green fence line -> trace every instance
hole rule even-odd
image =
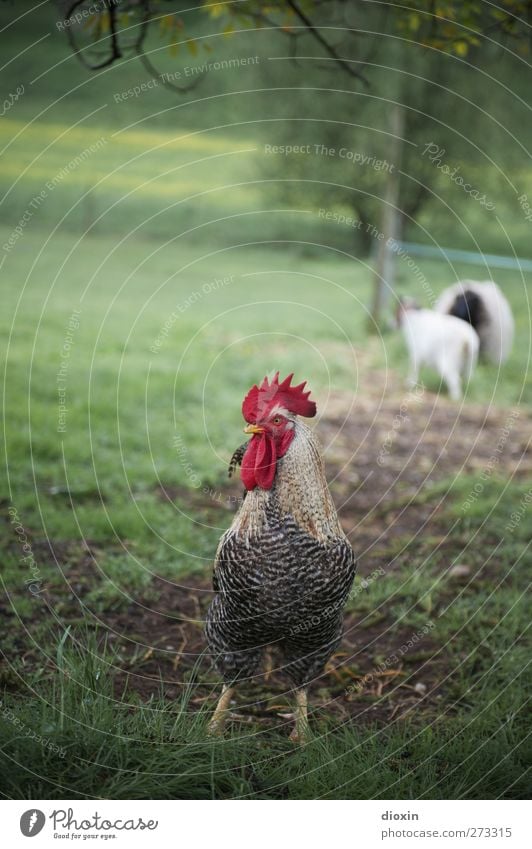
[[[532,259],[523,259],[515,257],[481,253],[442,247],[436,247],[410,242],[397,242],[398,247],[410,254],[416,256],[441,259],[442,257],[451,261],[456,261],[478,265],[483,265],[500,268],[515,269],[522,271],[532,271]]]

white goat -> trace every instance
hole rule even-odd
[[[442,292],[435,305],[435,311],[453,315],[470,323],[478,333],[480,341],[480,355],[498,365],[508,358],[512,345],[514,332],[514,321],[509,303],[497,285],[492,281],[481,282],[470,280],[464,280],[449,287]]]
[[[458,318],[426,309],[419,308],[410,301],[400,303],[397,312],[397,321],[405,336],[410,362],[408,378],[408,384],[412,386],[418,383],[419,369],[424,365],[434,368],[447,385],[450,397],[455,401],[461,398],[461,380],[462,374],[468,381],[476,365],[479,347],[479,338],[472,326]]]

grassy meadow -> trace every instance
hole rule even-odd
[[[140,798],[146,796],[305,798],[454,796],[521,795],[525,786],[522,711],[526,698],[520,676],[526,666],[522,636],[527,626],[522,595],[528,581],[529,544],[526,520],[510,535],[503,529],[528,492],[524,481],[493,477],[465,520],[456,507],[479,478],[467,473],[428,492],[421,487],[408,507],[445,495],[444,527],[459,518],[463,527],[451,555],[458,560],[476,534],[479,564],[488,559],[495,539],[505,539],[496,563],[500,582],[490,574],[460,592],[433,638],[447,646],[445,699],[429,722],[412,720],[363,728],[329,720],[325,709],[316,716],[316,737],[303,752],[295,752],[284,736],[252,727],[215,743],[205,738],[205,723],[215,690],[199,711],[193,708],[194,675],[177,702],[165,698],[165,685],[154,683],[149,701],[127,691],[118,699],[111,682],[125,661],[104,635],[113,617],[128,613],[121,637],[142,643],[150,636],[136,633],[136,608],[156,603],[153,582],[164,578],[168,593],[195,575],[207,581],[217,540],[231,516],[195,500],[198,487],[224,492],[228,458],[241,438],[240,401],[249,384],[273,367],[311,377],[311,386],[326,411],[328,388],[354,394],[355,404],[365,396],[360,374],[373,367],[399,390],[406,365],[400,338],[391,332],[381,338],[367,336],[364,306],[369,298],[369,275],[365,264],[339,258],[311,259],[297,253],[248,246],[204,255],[136,240],[131,244],[95,237],[83,239],[69,258],[73,240],[58,234],[30,269],[43,241],[27,232],[26,250],[9,257],[9,280],[2,328],[10,339],[7,361],[5,440],[8,465],[3,489],[31,541],[42,585],[55,601],[48,606],[24,584],[31,578],[8,516],[1,529],[6,553],[3,570],[4,610],[9,626],[4,639],[4,708],[68,753],[55,756],[18,732],[8,718],[1,723],[9,769],[3,779],[6,795]],[[351,606],[369,617],[384,606],[393,627],[418,628],[447,595],[432,571],[442,560],[431,533],[410,539],[398,533],[382,557],[392,558],[401,544],[408,544],[409,561]],[[468,403],[521,409],[524,387],[519,355],[527,337],[527,315],[517,300],[518,344],[502,378],[493,367],[481,366],[467,394]],[[60,420],[57,376],[68,333],[73,337],[66,362],[66,417]],[[88,545],[95,553],[91,573],[80,578],[80,565]],[[433,263],[423,267],[429,279],[443,283],[445,269]],[[180,495],[161,504],[160,485]],[[165,337],[160,331],[173,312],[178,316]],[[360,580],[374,567],[362,561]],[[80,325],[69,332],[72,314]]]
[[[1,794],[5,798],[526,798],[530,775],[525,594],[530,573],[530,367],[532,274],[492,270],[514,309],[517,333],[511,357],[502,369],[481,363],[459,407],[439,397],[436,377],[424,372],[426,429],[400,430],[403,470],[377,484],[367,503],[356,500],[359,469],[376,467],[377,451],[407,393],[404,341],[391,326],[379,334],[368,331],[373,260],[355,254],[349,230],[321,219],[314,203],[291,210],[270,195],[261,166],[271,92],[263,91],[268,53],[254,32],[239,54],[262,56],[248,80],[230,70],[179,100],[158,88],[117,103],[113,96],[149,77],[131,61],[92,77],[75,62],[44,11],[13,31],[13,54],[47,31],[47,44],[5,67],[7,91],[24,81],[25,93],[0,122],[0,221],[1,329],[4,342],[2,512],[2,661],[0,669]],[[239,696],[243,713],[222,740],[206,738],[205,728],[219,685],[202,652],[201,628],[217,539],[231,520],[236,489],[227,484],[228,459],[243,440],[240,404],[250,385],[276,369],[308,381],[319,406],[318,422],[335,499],[360,561],[348,635],[357,645],[313,691],[312,736],[307,746],[296,750],[287,738],[288,695],[277,685]],[[488,250],[529,256],[529,225],[500,185],[499,219],[486,222],[472,205],[459,208],[460,218]],[[431,640],[393,666],[393,675],[347,699],[348,686],[382,664],[429,620]],[[457,279],[490,277],[490,268],[415,258],[435,294]],[[440,244],[450,244],[457,227],[428,207],[423,220]],[[408,264],[399,260],[397,290],[427,300]],[[431,480],[431,458],[415,451],[417,438],[429,437],[436,451],[443,425],[437,476]],[[503,457],[497,443],[508,415],[516,419]],[[164,67],[200,62],[201,57],[163,54]],[[367,418],[375,435],[368,450],[356,427]],[[234,55],[235,45],[224,39],[215,45],[215,57]],[[520,164],[511,178],[526,190],[531,176]],[[466,464],[453,459],[453,442],[471,450]],[[387,576],[367,586],[363,582],[380,565]],[[475,432],[487,431],[483,454],[477,456]],[[182,589],[197,607],[179,607]],[[466,566],[465,580],[449,570]],[[455,244],[472,246],[461,231]],[[353,428],[343,433],[344,411]]]

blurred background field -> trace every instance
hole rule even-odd
[[[45,494],[52,488],[65,486],[125,499],[123,508],[136,515],[129,493],[160,479],[185,486],[191,484],[189,468],[178,461],[174,441],[177,435],[185,441],[190,462],[199,477],[214,482],[224,480],[228,462],[241,433],[240,407],[243,391],[274,363],[280,370],[312,375],[312,386],[325,411],[329,387],[353,394],[355,407],[364,373],[379,368],[383,382],[378,392],[401,391],[406,369],[403,341],[397,333],[368,337],[366,325],[371,278],[368,264],[324,249],[320,260],[282,249],[273,255],[263,246],[218,248],[199,255],[187,246],[161,245],[132,239],[86,238],[77,244],[61,232],[42,249],[42,240],[27,232],[24,249],[9,256],[10,284],[4,295],[3,332],[9,337],[6,438],[10,486],[15,500],[38,522],[41,509],[49,533],[70,536],[76,532],[75,518]],[[481,365],[468,391],[468,401],[497,406],[518,406],[530,389],[530,375],[522,368],[529,335],[526,292],[522,302],[510,271],[497,278],[511,280],[506,290],[518,317],[516,345],[503,375],[495,365]],[[80,311],[66,362],[67,409],[64,432],[58,435],[60,371],[69,322],[74,311]],[[426,260],[421,267],[437,293],[446,282],[444,264]],[[80,528],[90,538],[109,527],[98,506],[91,521]],[[429,390],[438,391],[437,377],[425,374]],[[45,496],[44,506],[35,502],[34,484]]]
[[[293,237],[360,251],[356,234],[336,225],[325,229],[316,215],[320,206],[347,212],[361,191],[379,192],[381,173],[343,158],[315,155],[314,144],[361,149],[379,159],[390,149],[386,122],[393,93],[385,65],[375,64],[370,91],[354,88],[334,71],[326,75],[310,61],[291,64],[277,33],[248,29],[229,35],[217,30],[205,9],[186,12],[181,47],[171,50],[154,27],[149,56],[160,74],[181,72],[183,84],[199,76],[185,76],[208,64],[244,60],[250,64],[205,71],[193,90],[178,96],[160,83],[133,96],[126,93],[154,80],[134,56],[91,75],[71,54],[63,33],[56,28],[54,3],[23,16],[33,5],[27,1],[16,5],[23,20],[9,29],[9,59],[2,71],[5,96],[24,85],[24,92],[1,119],[3,197],[1,219],[12,226],[24,212],[28,201],[81,150],[103,138],[105,143],[51,193],[46,202],[46,230],[58,224],[69,231],[123,235],[138,227],[137,237],[164,239],[200,226],[200,232],[187,233],[187,241],[234,242],[234,223],[220,220],[237,213],[239,237],[255,239],[259,214],[261,239]],[[412,45],[396,76],[415,95],[421,87],[422,102],[408,106],[413,140],[407,147],[419,170],[404,168],[406,193],[427,169],[436,181],[416,219],[407,224],[405,239],[495,253],[530,256],[530,226],[516,198],[532,192],[532,178],[525,141],[530,124],[529,90],[523,60],[501,49],[485,67],[448,56],[443,80],[436,59]],[[444,150],[443,163],[455,168],[496,206],[490,215],[422,154],[426,144],[436,140]],[[311,156],[265,154],[265,145],[311,145]],[[317,203],[314,182],[326,176],[325,203]],[[13,18],[13,5],[7,1],[0,10],[5,24]],[[307,214],[287,214],[282,190],[289,191],[290,207]],[[427,96],[420,83],[433,76],[433,86]],[[400,59],[388,51],[385,55],[389,63]]]
[[[449,125],[426,109],[405,169],[405,193],[415,177],[431,174],[431,190],[403,228],[406,241],[479,252],[478,265],[413,257],[435,295],[459,278],[496,279],[513,307],[517,332],[511,357],[501,369],[481,363],[459,408],[440,397],[435,375],[425,373],[424,419],[407,425],[398,455],[406,470],[374,485],[378,512],[356,494],[407,392],[405,343],[391,324],[393,299],[379,334],[369,320],[376,241],[355,228],[322,219],[320,208],[357,218],[367,191],[364,225],[375,223],[384,174],[334,156],[266,153],[265,145],[324,144],[386,157],[388,106],[381,87],[389,72],[377,63],[370,93],[302,59],[294,66],[278,33],[251,29],[225,36],[203,10],[187,13],[187,31],[195,40],[175,52],[153,34],[158,70],[173,73],[223,59],[259,57],[254,63],[206,73],[195,89],[180,97],[159,84],[132,97],[125,92],[152,79],[134,57],[92,74],[77,61],[57,27],[55,4],[46,4],[10,27],[3,78],[5,92],[25,91],[0,119],[0,229],[2,297],[0,324],[5,346],[3,506],[14,505],[35,553],[45,600],[29,592],[11,521],[2,523],[5,640],[2,672],[3,704],[69,749],[68,763],[19,738],[9,720],[1,723],[10,772],[6,795],[141,798],[146,795],[285,798],[348,796],[518,797],[526,793],[524,593],[530,568],[528,519],[509,535],[506,525],[530,490],[530,369],[532,272],[490,267],[480,252],[532,259],[531,225],[516,197],[532,194],[532,172],[525,141],[530,128],[529,82],[519,60],[504,53],[481,71],[452,56],[438,95],[448,100]],[[317,401],[333,491],[361,560],[361,579],[379,564],[395,564],[392,572],[352,606],[360,646],[368,627],[377,629],[368,664],[386,655],[388,630],[397,642],[431,616],[443,616],[418,666],[399,677],[407,689],[425,680],[432,696],[398,725],[398,691],[369,691],[360,698],[370,732],[342,715],[327,717],[330,699],[343,704],[342,689],[332,673],[317,697],[320,734],[305,753],[293,753],[279,735],[261,737],[259,765],[251,768],[261,716],[251,713],[250,740],[207,745],[203,736],[206,695],[200,709],[173,684],[212,683],[212,673],[170,666],[178,645],[172,627],[193,621],[196,661],[216,539],[229,523],[239,488],[227,485],[226,465],[242,437],[241,399],[251,384],[275,368],[308,379]],[[489,213],[420,153],[434,139],[447,148],[446,159],[496,204]],[[142,612],[153,607],[168,624],[173,656],[146,673],[151,634]],[[517,425],[468,515],[460,507],[481,478],[508,415],[515,411]],[[407,261],[397,260],[397,292],[428,299]],[[199,614],[171,607],[186,587],[200,595]],[[400,73],[423,75],[423,52],[413,48]],[[0,3],[1,26],[36,5]],[[453,584],[447,573],[456,564],[469,568],[467,583]],[[444,455],[453,442],[470,451],[466,463]],[[152,778],[158,769],[173,776],[164,789]],[[106,655],[104,632],[122,643]],[[417,449],[432,428],[432,448]],[[478,457],[476,433],[488,439]]]

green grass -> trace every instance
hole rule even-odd
[[[82,538],[89,540],[98,568],[78,593],[84,604],[75,616],[65,600],[54,608],[63,625],[35,615],[35,601],[21,586],[27,575],[9,521],[0,529],[7,552],[2,584],[19,621],[6,637],[3,705],[27,728],[65,748],[65,757],[18,733],[11,720],[4,721],[5,794],[36,798],[69,796],[238,798],[468,797],[523,796],[526,777],[523,671],[527,661],[522,640],[527,624],[522,601],[528,565],[526,520],[509,533],[504,527],[527,493],[526,484],[513,483],[500,498],[505,482],[494,476],[464,518],[459,509],[477,479],[466,474],[452,482],[443,524],[462,518],[448,551],[436,551],[430,533],[409,543],[402,567],[354,598],[350,605],[374,624],[383,613],[392,637],[413,631],[432,619],[433,661],[441,671],[441,705],[424,716],[360,726],[331,719],[325,710],[314,712],[314,739],[304,751],[295,753],[283,735],[251,726],[216,743],[204,737],[206,713],[215,695],[199,711],[187,702],[195,687],[178,703],[159,696],[143,702],[129,692],[117,700],[111,689],[116,656],[91,634],[95,621],[127,608],[132,599],[150,605],[153,575],[174,579],[194,573],[208,574],[219,533],[230,518],[198,505],[190,468],[202,485],[218,490],[232,449],[241,439],[240,399],[249,385],[273,366],[310,377],[313,390],[324,402],[330,381],[335,389],[356,391],[356,367],[388,369],[388,379],[400,382],[406,366],[401,338],[392,333],[376,339],[367,337],[364,307],[369,298],[369,277],[363,265],[331,257],[307,257],[294,251],[240,248],[197,257],[193,250],[163,248],[150,257],[152,243],[139,240],[117,247],[114,239],[83,239],[54,280],[73,243],[64,235],[57,235],[40,254],[41,234],[24,235],[27,250],[10,253],[4,267],[11,285],[4,292],[3,331],[12,333],[7,361],[6,430],[8,473],[2,485],[31,540],[44,584],[61,600],[68,582],[76,586]],[[518,287],[507,286],[519,323],[516,349],[502,380],[489,366],[479,368],[468,398],[511,407],[521,399],[527,320]],[[81,315],[68,360],[66,433],[58,433],[56,376],[69,317],[81,305]],[[200,298],[181,313],[155,355],[150,348],[169,314],[208,282],[232,275],[231,283]],[[469,587],[457,591],[445,571],[464,551],[479,573]],[[154,490],[158,481],[190,491],[192,501],[162,502]],[[447,283],[445,269],[433,262],[422,267],[437,289]],[[419,493],[419,502],[440,498],[450,481]],[[372,664],[382,663],[387,649],[378,641],[368,649]],[[48,537],[60,546],[60,572],[45,544]],[[392,559],[408,541],[396,538],[382,556]],[[500,536],[495,568],[481,569]],[[412,655],[404,670],[408,676],[421,658]],[[185,453],[176,451],[174,436],[180,435]],[[61,657],[56,647],[65,636]]]
[[[478,577],[472,589],[459,596],[436,593],[430,614],[436,622],[433,638],[439,648],[431,662],[446,654],[439,706],[420,722],[413,717],[381,725],[332,724],[326,712],[313,714],[311,742],[301,751],[294,749],[284,736],[249,726],[218,741],[206,737],[206,709],[193,709],[194,679],[178,703],[166,701],[163,693],[144,703],[128,694],[117,700],[112,689],[112,671],[121,659],[84,627],[47,631],[45,643],[52,654],[53,676],[34,671],[23,676],[27,695],[4,695],[0,725],[5,761],[4,794],[21,798],[151,798],[511,798],[526,798],[530,751],[526,731],[527,701],[525,676],[529,654],[523,639],[529,624],[523,600],[530,560],[519,556],[514,564],[511,557],[499,560],[496,575]],[[489,517],[491,534],[502,534],[509,515],[502,509],[494,486],[482,498],[483,515],[473,516],[467,532],[478,531]],[[424,604],[418,588],[411,597],[401,585],[404,575],[387,576],[387,598],[399,598],[406,607]],[[517,506],[525,488],[514,487],[505,506]],[[525,527],[514,530],[521,555],[528,540]],[[45,747],[31,737],[31,733],[47,739]],[[418,624],[411,612],[406,617],[411,628]],[[378,591],[368,594],[378,608]],[[451,506],[446,519],[454,518]]]
[[[25,586],[36,577],[22,555],[10,513],[0,525],[2,564],[3,663],[0,669],[0,739],[3,795],[19,798],[524,798],[530,757],[525,719],[526,613],[523,602],[530,566],[527,513],[509,530],[509,516],[521,512],[530,484],[494,474],[466,513],[460,509],[480,478],[466,473],[424,488],[408,508],[414,511],[445,496],[444,510],[422,536],[395,536],[378,554],[395,568],[352,598],[349,607],[362,617],[371,641],[360,657],[360,673],[428,621],[434,622],[429,649],[406,655],[398,686],[426,681],[433,697],[404,716],[355,722],[315,708],[307,748],[295,751],[282,731],[250,721],[218,742],[204,736],[215,692],[198,708],[197,693],[205,694],[205,673],[198,667],[181,696],[171,700],[164,690],[143,700],[131,688],[116,689],[129,671],[123,644],[152,639],[141,630],[134,605],[157,605],[160,578],[172,582],[209,576],[218,538],[232,514],[215,507],[232,451],[242,440],[241,400],[249,385],[274,369],[308,379],[322,411],[330,391],[354,394],[355,407],[388,384],[402,392],[406,363],[403,338],[393,330],[369,337],[366,322],[372,282],[371,261],[352,255],[351,233],[335,225],[325,227],[311,203],[287,211],[263,183],[262,146],[272,139],[265,117],[275,116],[271,92],[237,93],[289,81],[289,71],[251,67],[245,76],[207,77],[201,88],[180,100],[160,89],[115,105],[112,95],[148,78],[128,61],[92,77],[69,55],[46,8],[11,34],[12,55],[49,30],[45,49],[27,52],[4,70],[7,92],[23,82],[27,90],[0,123],[0,193],[2,301],[0,331],[6,340],[3,434],[6,462],[0,478],[2,508],[13,508],[32,550],[39,579],[54,602],[48,607]],[[468,388],[464,414],[476,415],[492,406],[525,412],[530,402],[530,276],[504,270],[496,275],[517,317],[515,349],[503,370],[481,364]],[[435,295],[457,278],[486,278],[486,268],[418,260]],[[420,221],[442,245],[470,239],[452,217],[429,205]],[[457,209],[487,250],[510,251],[501,231],[471,206]],[[528,253],[529,225],[502,190],[496,206],[518,252]],[[32,201],[85,147],[105,141],[47,192],[10,251],[2,249]],[[264,67],[273,47],[261,34],[248,35],[245,42],[217,39],[214,58],[260,52]],[[400,260],[397,290],[427,300],[414,274]],[[398,695],[393,686],[380,696],[364,695],[368,709],[383,709]],[[454,583],[448,569],[465,558],[473,576],[463,584]],[[515,167],[511,173],[521,191],[529,191],[530,175]],[[163,55],[164,69],[203,60]],[[105,629],[122,616],[120,647]],[[58,389],[64,386],[66,413],[61,421]],[[422,375],[430,393],[438,384],[430,373]],[[160,485],[179,494],[170,500],[161,499]],[[399,480],[396,505],[407,503]],[[437,542],[458,521],[444,547]],[[2,22],[13,11],[0,3]]]
[[[405,344],[397,332],[369,339],[365,327],[371,279],[363,264],[327,255],[320,261],[279,249],[237,247],[198,256],[193,249],[158,246],[137,240],[118,245],[112,239],[85,239],[74,247],[67,236],[57,236],[42,249],[40,234],[26,233],[25,250],[16,250],[5,260],[2,333],[10,337],[7,359],[6,438],[10,495],[30,528],[42,521],[51,536],[69,540],[81,530],[87,538],[103,541],[125,536],[142,545],[153,539],[153,526],[163,536],[190,541],[189,520],[160,507],[151,491],[158,481],[173,485],[214,486],[224,478],[228,459],[241,437],[240,403],[246,388],[274,367],[308,377],[319,400],[325,400],[329,385],[357,393],[358,372],[369,364],[389,371],[388,379],[400,385],[406,372]],[[517,317],[517,337],[512,355],[502,374],[493,366],[480,365],[468,390],[468,401],[511,407],[522,402],[530,391],[530,373],[526,361],[529,339],[528,292],[512,281],[505,287]],[[437,292],[447,281],[444,266],[428,261],[422,267]],[[64,423],[59,418],[58,372],[64,363],[67,411]],[[79,310],[79,328],[68,334],[72,311]],[[69,508],[65,489],[76,497],[76,513]],[[431,374],[423,375],[432,391],[438,386]],[[231,281],[210,291],[213,280]],[[173,314],[167,336],[160,333]],[[149,349],[160,339],[156,354]]]

